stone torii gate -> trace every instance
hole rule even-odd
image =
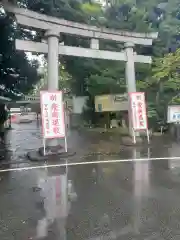
[[[58,83],[59,55],[64,55],[89,58],[114,60],[119,61],[124,61],[126,65],[125,76],[126,74],[127,92],[136,92],[135,67],[135,62],[151,64],[151,56],[137,55],[133,49],[135,45],[152,45],[152,41],[158,37],[158,33],[140,33],[120,31],[106,28],[99,28],[95,26],[91,26],[49,16],[41,14],[22,8],[18,8],[8,4],[4,5],[5,10],[14,13],[19,24],[31,28],[41,29],[45,31],[45,37],[48,41],[36,42],[16,39],[16,49],[29,52],[42,53],[48,53],[48,90],[58,90]],[[61,33],[78,36],[90,39],[90,47],[88,48],[66,46],[62,43],[59,43]],[[124,51],[118,52],[99,50],[99,41],[102,40],[109,40],[117,42],[123,42],[125,47]],[[129,118],[129,125],[131,130],[131,119]],[[130,108],[129,110],[129,115],[130,117]]]

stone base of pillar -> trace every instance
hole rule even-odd
[[[65,151],[64,146],[60,145],[55,145],[53,146],[47,146],[45,150],[46,150],[46,155],[50,155],[59,154],[65,153]],[[42,147],[40,148],[39,149],[39,154],[42,156],[44,156],[44,148]]]
[[[133,146],[131,147],[136,146],[134,147],[139,146],[145,146],[143,145],[147,146],[151,145],[151,140],[149,144],[147,140],[148,139],[145,139],[141,137],[137,136],[136,138],[136,142],[134,145],[132,137],[128,136],[125,137],[122,137],[121,141],[122,145],[127,146]]]
[[[49,162],[51,165],[53,161],[55,162],[59,161],[63,161],[63,160],[68,157],[72,157],[77,154],[75,153],[77,152],[72,151],[74,150],[70,150],[67,152],[63,151],[59,152],[55,152],[51,154],[49,153],[50,154],[43,156],[45,155],[41,154],[40,155],[41,149],[37,149],[39,150],[35,150],[27,153],[27,157],[30,161],[39,162],[45,162],[49,161]]]

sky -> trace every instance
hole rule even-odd
[[[39,61],[41,67],[42,65],[43,67],[43,63],[44,55],[43,54],[38,56],[36,55],[31,54],[33,53],[27,52],[26,53],[26,54],[29,60],[34,60],[34,59]]]

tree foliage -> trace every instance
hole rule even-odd
[[[0,8],[0,66],[0,94],[11,97],[17,96],[23,93],[27,93],[32,87],[34,83],[38,81],[38,73],[37,75],[38,62],[29,60],[24,52],[17,52],[15,48],[15,39],[18,33],[17,30],[17,26],[13,18],[12,18],[4,12],[2,8]]]

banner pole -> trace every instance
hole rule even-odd
[[[65,150],[66,154],[68,150],[67,143],[67,123],[66,125],[67,121],[65,111],[65,103],[64,106],[64,121],[65,125],[64,123],[65,127],[64,125],[65,131],[65,135],[64,139],[65,145]]]
[[[135,128],[132,128],[133,134],[133,143],[136,144],[136,135],[134,129]]]
[[[67,154],[67,141],[66,132],[65,134],[65,139],[64,137],[65,145],[65,151]]]
[[[148,146],[148,159],[150,159],[150,153],[151,155],[150,151],[150,148]]]
[[[47,139],[43,138],[43,144],[44,156],[46,155],[46,140]]]
[[[133,127],[132,130],[132,140],[135,145],[134,140],[134,136]]]
[[[146,130],[147,134],[147,138],[148,144],[150,141],[149,134],[149,130],[147,128]]]

